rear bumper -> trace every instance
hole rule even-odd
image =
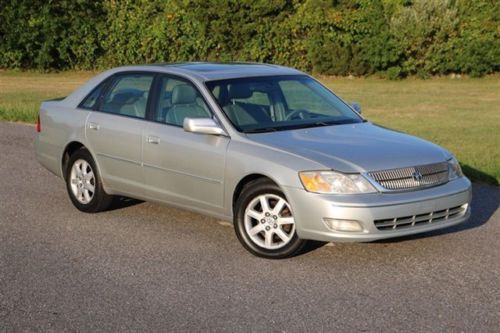
[[[465,222],[470,216],[470,204],[472,196],[471,183],[467,178],[463,177],[446,184],[432,188],[417,191],[394,193],[383,193],[345,196],[317,194],[296,188],[285,188],[285,193],[293,208],[298,236],[301,238],[322,241],[367,242],[381,239],[405,236],[443,228]],[[339,231],[331,229],[325,222],[325,218],[330,219],[357,221],[362,226],[362,231]],[[460,212],[452,217],[426,221],[418,223],[418,216],[438,212],[460,206]],[[417,222],[393,227],[377,228],[374,221],[379,220],[393,220],[397,218],[416,218]]]

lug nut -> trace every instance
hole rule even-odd
[[[267,211],[265,214],[266,217],[269,217],[270,215],[269,211],[268,213]]]
[[[268,231],[270,230],[270,227],[268,226],[266,226],[265,230]]]
[[[275,215],[273,215],[273,219],[277,220],[275,219],[279,218]]]
[[[261,219],[261,223],[265,223],[265,219]]]
[[[277,224],[274,224],[273,227],[276,228],[277,228]]]

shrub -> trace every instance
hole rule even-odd
[[[102,27],[101,23],[104,13],[97,2],[81,0],[72,1],[70,0],[50,1],[45,2],[37,1],[19,0],[15,1],[4,0],[0,2],[0,56],[0,67],[11,68],[61,69],[66,68],[89,68],[93,66],[95,60],[101,53],[98,36],[98,32]]]
[[[89,0],[48,0],[44,1],[12,0],[0,0],[0,68],[43,69],[86,69],[136,63],[171,62],[197,60],[269,62],[296,67],[302,70],[334,75],[364,75],[387,72],[386,77],[399,78],[409,75],[424,77],[435,74],[462,73],[478,76],[498,71],[500,55],[499,20],[500,10],[498,1],[486,0],[245,0],[238,1],[226,0],[105,0],[101,2]]]
[[[455,71],[469,74],[473,76],[480,76],[488,73],[497,72],[500,66],[500,32],[499,28],[500,14],[500,3],[496,1],[479,0],[475,1],[460,0],[458,4],[460,20],[460,25],[457,37],[452,41],[453,49],[453,53],[450,62],[453,62]]]
[[[395,13],[390,22],[391,30],[399,49],[403,55],[403,60],[401,63],[402,70],[404,74],[420,74],[427,73],[434,74],[446,72],[446,61],[450,58],[449,49],[447,45],[449,38],[455,35],[458,25],[457,9],[454,3],[450,0],[416,0],[412,5],[400,7]]]
[[[386,78],[393,80],[401,79],[402,77],[402,71],[401,67],[397,66],[393,66],[395,67],[390,67],[386,72]]]

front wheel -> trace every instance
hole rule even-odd
[[[243,190],[235,206],[235,229],[237,237],[246,249],[255,255],[262,257],[273,259],[279,259],[289,257],[298,253],[304,246],[306,241],[298,238],[296,231],[296,226],[291,207],[286,198],[278,186],[269,180],[261,179],[248,184]]]
[[[81,211],[90,213],[102,211],[108,208],[112,202],[113,197],[107,194],[102,187],[102,182],[94,161],[90,153],[84,149],[80,149],[73,154],[69,159],[66,171],[66,179],[67,191],[74,206]]]

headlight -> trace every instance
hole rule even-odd
[[[332,171],[308,171],[304,172],[300,172],[299,175],[302,183],[305,189],[310,192],[321,193],[344,194],[371,193],[377,192],[375,188],[360,174],[344,174]]]
[[[449,180],[453,180],[462,176],[463,176],[463,173],[460,166],[458,161],[453,157],[452,159],[448,160],[448,172]]]

